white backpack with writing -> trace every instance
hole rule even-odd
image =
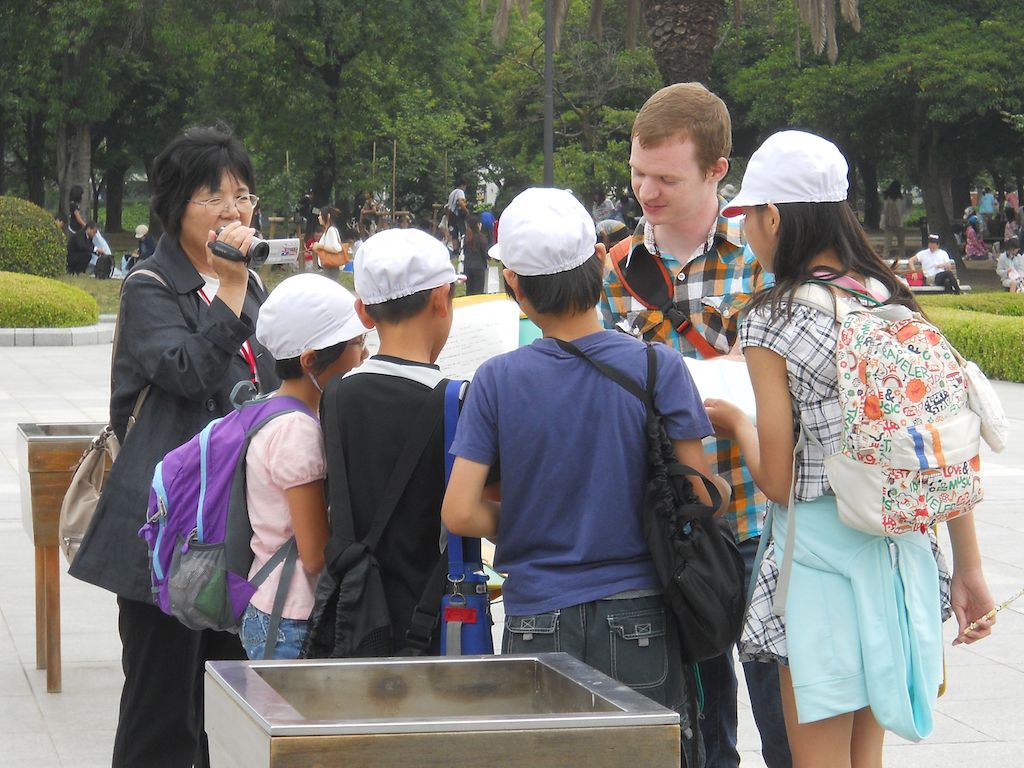
[[[874,535],[889,536],[925,530],[934,523],[943,522],[971,512],[983,497],[980,468],[981,417],[971,409],[963,361],[939,330],[920,315],[901,305],[857,307],[837,298],[821,284],[805,284],[794,293],[794,301],[834,315],[840,326],[836,354],[839,400],[842,413],[842,450],[824,459],[829,483],[836,496],[839,518],[848,526]],[[843,290],[877,303],[872,296],[845,288]]]

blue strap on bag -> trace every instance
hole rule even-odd
[[[494,653],[491,631],[491,618],[486,576],[483,570],[480,539],[459,536],[448,533],[448,568],[446,590],[441,602],[442,611],[441,656],[455,656]],[[453,380],[447,384],[445,396],[444,428],[445,452],[445,483],[449,481],[455,457],[450,453],[459,416],[461,381]]]

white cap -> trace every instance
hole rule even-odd
[[[135,232],[135,238],[140,239],[146,236],[149,230],[148,226],[144,224],[141,224],[136,227]]]
[[[836,202],[846,200],[848,191],[848,164],[841,152],[833,143],[819,136],[803,131],[788,130],[772,134],[751,156],[742,181],[740,192],[722,211],[724,216],[731,217],[742,215],[744,208],[770,203],[815,202]]]
[[[354,263],[355,290],[366,305],[378,304],[456,282],[458,277],[451,263],[449,250],[438,240],[419,229],[387,229],[373,235],[365,241],[356,253]]]
[[[363,325],[355,311],[355,296],[339,284],[325,276],[309,273],[289,277],[279,284],[260,308],[256,326],[256,339],[266,347],[276,360],[294,359],[307,350],[321,350],[363,335],[368,329]]]
[[[499,243],[489,249],[489,255],[502,261],[506,267],[519,275],[531,276],[555,274],[571,270],[581,265],[594,255],[597,236],[593,219],[584,207],[569,191],[551,188],[528,188],[515,197],[500,216],[498,230]]]

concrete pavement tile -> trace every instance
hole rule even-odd
[[[947,666],[947,687],[943,701],[984,701],[992,699],[1006,699],[1013,698],[1020,700],[1024,693],[1024,674],[1002,664],[992,663],[967,666]]]
[[[0,734],[6,738],[6,734],[43,732],[46,728],[35,699],[32,695],[0,697]]]
[[[0,651],[0,658],[4,659],[6,663],[0,664],[0,698],[21,697],[31,694],[31,688],[29,681],[21,664],[13,663],[8,663],[12,657]]]
[[[65,667],[64,686],[65,690],[59,694],[45,694],[45,680],[43,684],[43,692],[37,696],[39,708],[47,722],[57,722],[64,723],[59,732],[53,733],[55,742],[61,734],[75,732],[80,739],[83,732],[96,734],[107,733],[113,736],[117,723],[121,687],[92,691],[76,680],[69,681],[78,684],[73,688],[68,685],[68,672],[75,672]]]
[[[948,715],[937,707],[933,714],[934,720],[934,731],[925,741],[929,744],[948,744],[988,742],[997,740],[990,734],[977,729]],[[890,733],[886,733],[886,742],[893,745],[908,744],[914,743]]]
[[[886,768],[963,768],[963,766],[976,766],[980,768],[1019,768],[1024,762],[1024,742],[940,744],[926,742],[918,744],[894,744],[885,748],[883,764]]]
[[[109,734],[99,734],[89,735],[87,739],[82,733],[71,732],[54,734],[53,739],[60,761],[60,765],[66,768],[109,768],[111,762],[114,733],[112,729]]]
[[[1024,734],[1021,730],[1021,715],[1018,701],[1011,699],[994,699],[985,701],[981,706],[978,702],[940,702],[942,713],[978,731],[989,735],[999,741],[1024,741]]]
[[[37,733],[4,734],[2,739],[3,761],[5,768],[62,768],[54,745],[47,733],[41,731]]]
[[[755,751],[739,750],[740,758],[742,768],[767,768],[766,764],[759,750]]]

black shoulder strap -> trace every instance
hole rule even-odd
[[[664,437],[664,428],[660,417],[655,408],[654,393],[657,371],[656,352],[653,344],[647,344],[647,353],[648,371],[646,387],[642,388],[620,371],[591,358],[570,342],[555,339],[562,349],[587,361],[612,380],[641,400],[645,405],[649,423],[653,419]],[[666,455],[666,459],[671,459],[674,466],[669,468],[669,474],[681,476],[700,478],[709,493],[712,503],[709,510],[716,510],[721,506],[722,496],[717,486],[699,471],[676,460],[674,454],[670,456]]]
[[[574,344],[560,339],[554,339],[559,346],[565,351],[587,361],[599,370],[602,374],[611,379],[643,402],[647,406],[653,409],[654,403],[654,384],[656,373],[656,359],[653,346],[647,344],[648,376],[646,389],[640,386],[616,368],[607,365],[588,356]]]
[[[368,547],[374,549],[388,524],[431,437],[443,418],[446,380],[442,380],[431,392],[420,409],[410,435],[401,452],[378,504],[372,529],[362,542]],[[332,531],[332,545],[342,547],[333,553],[338,554],[347,544],[355,541],[354,523],[344,454],[337,423],[324,424],[329,457],[333,457],[333,463],[328,462]],[[340,383],[340,376],[329,383],[324,395],[324,401],[337,402],[337,389]],[[327,562],[332,559],[328,553]]]

